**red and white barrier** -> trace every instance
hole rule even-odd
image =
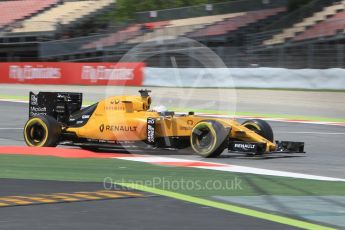
[[[141,86],[143,81],[143,69],[146,65],[143,63],[74,63],[52,62],[10,62],[8,63],[0,63],[0,83],[11,83],[34,84],[55,84],[78,85],[120,85]]]
[[[324,70],[314,69],[301,69],[265,68],[155,68],[145,67],[145,63],[141,62],[133,63],[77,63],[55,62],[11,62],[7,63],[0,63],[0,83],[44,84],[79,85],[113,85],[144,86],[177,87],[186,87],[201,88],[205,87],[228,88],[272,88],[277,89],[281,88],[294,89],[320,89],[341,90],[345,90],[345,69],[328,69]]]

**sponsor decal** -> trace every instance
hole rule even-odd
[[[153,118],[148,118],[147,121],[147,142],[152,144],[155,143],[155,119]]]
[[[95,139],[91,139],[90,138],[86,139],[87,141],[88,142],[95,143],[116,144],[126,144],[128,145],[136,143],[133,141],[125,141],[109,140]]]
[[[31,106],[30,109],[32,112],[47,112],[47,108],[45,107],[37,107]]]
[[[61,70],[60,68],[46,67],[34,67],[30,65],[24,65],[23,67],[16,65],[10,65],[9,68],[9,77],[12,79],[17,79],[20,81],[35,79],[60,79],[61,77]]]
[[[30,117],[41,115],[47,115],[47,113],[42,113],[30,112]]]
[[[103,124],[101,124],[99,128],[100,132],[103,132],[104,130],[105,125]]]
[[[258,147],[258,145],[254,143],[237,142],[233,143],[232,143],[230,147],[230,150],[234,151],[245,152],[256,152]]]
[[[110,104],[118,104],[120,101],[117,99],[113,100],[112,101],[111,99]]]
[[[192,125],[193,127],[194,121],[192,120],[187,120],[187,126],[180,126],[180,130],[186,130],[184,131],[192,130],[193,129]]]
[[[107,110],[125,110],[125,106],[123,105],[111,105],[109,106],[105,106],[104,109]]]
[[[238,143],[233,146],[237,148],[250,149],[254,149],[255,147],[255,145],[254,144],[246,143]]]
[[[114,131],[121,132],[135,132],[137,129],[137,127],[135,126],[117,125],[106,125],[102,124],[101,126],[100,124],[99,130],[102,132],[107,131],[111,131],[116,132]]]
[[[108,67],[101,65],[95,67],[86,65],[82,67],[82,79],[86,80],[90,80],[92,82],[96,82],[99,80],[133,80],[135,75],[134,74],[134,69],[128,68],[122,68]]]
[[[136,126],[130,126],[114,125],[107,125],[106,127],[106,131],[120,131],[131,132],[135,132],[137,128]]]
[[[56,106],[56,112],[59,113],[65,113],[65,105],[60,105],[62,104]]]
[[[47,115],[47,108],[45,107],[30,106],[29,111],[29,116],[31,117],[41,115]]]
[[[184,126],[180,126],[180,130],[185,130],[186,131],[191,130],[194,128],[192,127]]]
[[[148,118],[147,123],[151,125],[154,125],[155,123],[155,119],[153,118]]]
[[[31,105],[36,106],[38,105],[38,99],[36,95],[32,94],[31,95],[30,99]]]
[[[112,62],[107,62],[95,63],[91,62],[87,63],[74,63],[52,62],[8,62],[0,64],[0,71],[3,76],[0,79],[0,83],[7,83],[46,84],[95,85],[127,85],[138,86],[142,85],[143,79],[143,69],[146,63],[138,62],[133,62],[129,63],[123,62],[116,63]]]

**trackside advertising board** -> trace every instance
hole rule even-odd
[[[143,81],[143,69],[146,65],[143,63],[75,63],[53,62],[8,62],[6,63],[0,63],[0,83],[11,83],[34,84],[56,84],[79,85],[120,85],[141,86]]]

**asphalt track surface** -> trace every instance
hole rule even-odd
[[[172,199],[160,196],[151,196],[147,197],[129,198],[95,201],[86,201],[70,203],[43,204],[22,206],[4,207],[0,208],[0,217],[1,229],[49,229],[53,230],[68,229],[183,229],[224,229],[232,226],[236,229],[296,229],[289,226],[237,214],[186,202]],[[62,192],[95,191],[103,188],[102,183],[60,182],[52,181],[0,179],[1,187],[0,196],[40,194]]]
[[[163,197],[157,196],[152,197],[69,203],[0,208],[0,217],[1,229],[17,229],[21,228],[30,229],[94,229],[98,228],[107,229],[220,229],[232,226],[236,229],[295,229],[291,227],[250,217]],[[211,160],[217,162],[262,168],[304,173],[325,176],[345,178],[345,170],[343,166],[345,127],[336,126],[293,123],[270,122],[274,130],[276,139],[296,141],[305,141],[307,154],[289,155],[279,155],[262,158],[250,158],[240,155],[224,153],[221,158]],[[22,128],[27,118],[27,104],[8,102],[0,102],[0,145],[24,145],[22,134]],[[51,191],[55,192],[58,188],[67,190],[92,189],[102,185],[95,183],[82,183],[31,181],[6,180],[0,179],[1,193],[14,195],[19,191],[24,191],[28,193],[36,193],[48,188],[47,192]],[[175,152],[163,152],[173,157],[201,160],[198,156],[182,154],[175,155]],[[341,117],[340,109],[327,111],[335,117]]]

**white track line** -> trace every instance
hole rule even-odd
[[[298,173],[283,171],[265,169],[250,167],[234,165],[228,165],[230,166],[221,167],[199,166],[197,168],[209,169],[213,170],[222,171],[234,172],[239,173],[246,173],[260,175],[274,176],[285,177],[314,180],[329,181],[340,181],[345,182],[345,179],[339,178],[328,177],[308,174]]]
[[[6,128],[0,127],[0,130],[21,130],[24,128]]]
[[[244,166],[232,165],[220,163],[203,161],[199,161],[184,159],[156,156],[145,155],[138,157],[114,157],[117,159],[140,162],[151,163],[164,166],[166,162],[170,164],[168,165],[173,167],[175,162],[177,167],[186,167],[206,169],[220,171],[240,173],[244,173],[260,175],[274,176],[296,178],[301,179],[305,179],[325,181],[336,181],[345,182],[345,179],[341,178],[337,178],[306,174],[300,173],[282,171],[257,168]],[[188,163],[209,163],[211,166],[193,166],[189,166]],[[181,165],[181,163],[185,163],[185,165]],[[211,165],[214,164],[214,166]]]
[[[0,99],[0,101],[7,102],[23,103],[28,104],[29,103],[28,100],[23,101],[25,100],[23,100],[11,99]]]
[[[298,132],[297,131],[295,132],[275,132],[273,133],[286,134],[311,134],[326,135],[345,135],[345,133],[341,133],[333,132],[335,133],[327,132],[306,132],[302,131]]]

